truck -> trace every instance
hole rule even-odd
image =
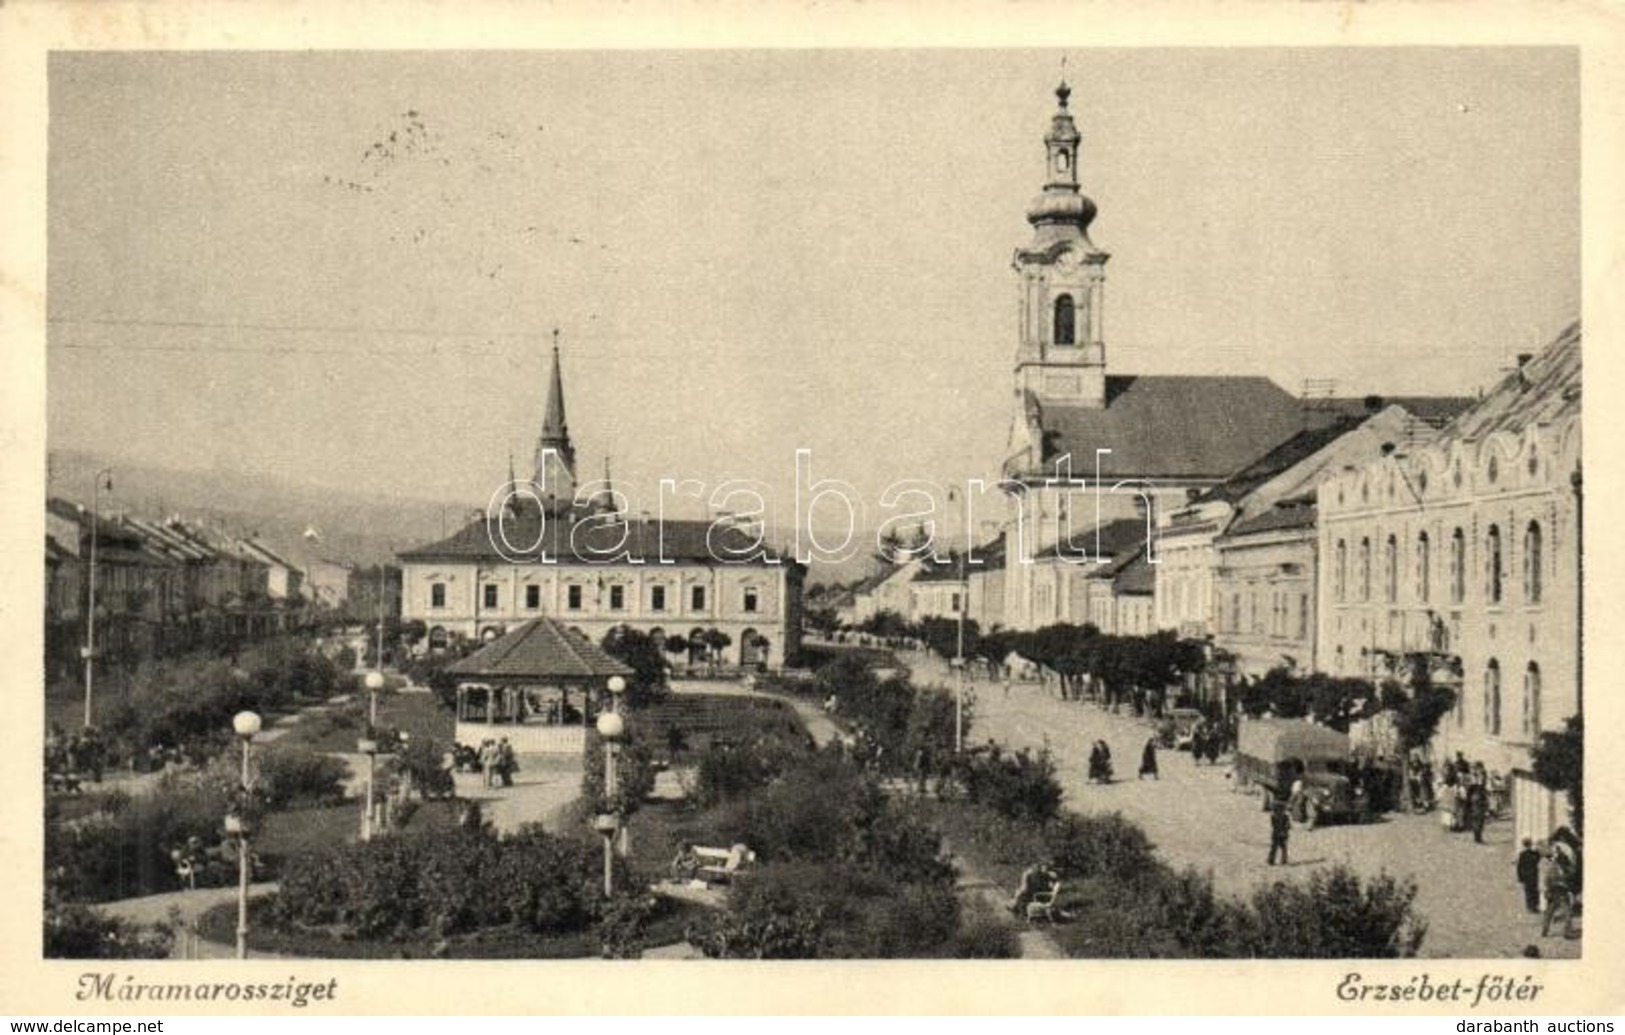
[[[1235,778],[1239,789],[1257,787],[1263,809],[1268,810],[1278,802],[1285,802],[1297,820],[1313,827],[1326,820],[1367,821],[1370,810],[1366,794],[1351,777],[1353,769],[1350,742],[1345,734],[1301,720],[1251,719],[1239,726],[1235,756]],[[1294,797],[1291,790],[1301,781],[1301,792]]]

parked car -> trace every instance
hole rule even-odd
[[[1192,750],[1195,730],[1206,718],[1201,711],[1191,708],[1172,708],[1165,711],[1165,719],[1171,732],[1164,747],[1180,750]]]

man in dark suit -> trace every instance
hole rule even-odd
[[[1531,839],[1525,838],[1516,862],[1516,877],[1523,889],[1527,912],[1540,913],[1539,892],[1539,884],[1541,853],[1535,848]]]
[[[1282,865],[1288,865],[1287,848],[1291,825],[1291,821],[1285,803],[1277,801],[1274,805],[1270,818],[1271,833],[1268,865],[1275,865],[1278,851]]]

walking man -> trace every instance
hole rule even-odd
[[[1523,889],[1527,913],[1540,913],[1539,892],[1539,884],[1541,853],[1534,847],[1531,838],[1525,838],[1516,862],[1516,877]]]
[[[1284,803],[1276,801],[1270,817],[1270,845],[1267,863],[1272,866],[1276,863],[1277,852],[1279,852],[1281,865],[1288,865],[1288,842],[1291,826],[1291,820]]]

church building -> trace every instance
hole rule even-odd
[[[702,520],[648,519],[624,514],[607,479],[585,498],[567,425],[559,353],[555,345],[545,416],[530,480],[521,482],[509,472],[507,500],[445,539],[400,553],[403,574],[401,618],[426,623],[431,649],[448,645],[455,638],[493,639],[531,618],[551,616],[599,643],[614,627],[632,627],[662,640],[679,635],[692,646],[687,662],[709,661],[747,668],[778,667],[799,651],[804,568],[790,560],[771,561],[747,528]]]
[[[1014,362],[1014,416],[1011,448],[1002,465],[1003,487],[1011,502],[1003,625],[1027,630],[1065,620],[1078,621],[1065,604],[1083,595],[1082,581],[1099,562],[1092,528],[1114,520],[1140,519],[1150,540],[1158,511],[1184,503],[1303,429],[1305,417],[1297,399],[1262,376],[1141,376],[1108,372],[1103,311],[1107,254],[1090,239],[1089,229],[1098,209],[1080,188],[1082,138],[1069,109],[1070,88],[1063,82],[1055,92],[1059,103],[1044,137],[1045,173],[1042,190],[1027,209],[1033,236],[1014,252],[1019,314]]]

